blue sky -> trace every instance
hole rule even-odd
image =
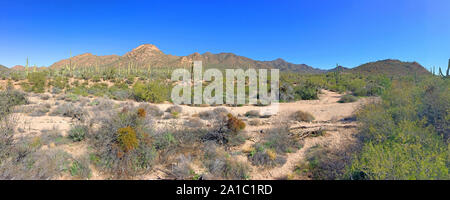
[[[24,65],[28,56],[32,65],[47,66],[61,59],[69,57],[71,51],[73,55],[89,52],[98,55],[123,54],[141,44],[147,43],[154,44],[167,54],[186,55],[196,52],[203,53],[208,51],[214,53],[231,52],[257,60],[270,60],[281,58],[294,63],[304,63],[318,68],[327,69],[338,63],[344,66],[353,67],[367,62],[390,58],[408,61],[416,61],[428,68],[434,65],[446,68],[450,53],[450,0],[342,0],[252,1],[248,0],[198,1],[92,1],[38,1],[2,0],[0,4],[0,63],[9,67],[19,64]]]

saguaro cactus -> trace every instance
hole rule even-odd
[[[28,77],[29,69],[29,60],[27,56],[26,63],[26,74]]]
[[[336,68],[335,72],[333,72],[335,79],[336,86],[338,83],[339,83],[341,70],[340,69],[339,65],[337,64],[336,63]]]
[[[445,76],[443,73],[440,67],[439,70],[439,75],[443,78],[449,78],[450,76],[449,72],[450,74],[450,60],[449,58],[448,66]]]

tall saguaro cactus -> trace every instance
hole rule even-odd
[[[449,72],[450,74],[450,60],[449,58],[448,66],[445,76],[443,73],[440,67],[439,70],[439,75],[443,78],[449,78],[450,76]]]
[[[334,73],[335,81],[336,85],[339,83],[341,70],[340,69],[338,64],[336,64],[336,68],[335,72],[332,73]]]
[[[25,65],[26,69],[26,76],[28,76],[29,70],[29,60],[27,56],[26,61],[26,67]]]

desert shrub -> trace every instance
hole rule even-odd
[[[136,135],[136,131],[133,128],[128,126],[128,127],[118,129],[117,134],[119,135],[117,136],[118,142],[123,151],[126,153],[133,150],[137,148],[139,144],[138,139]]]
[[[105,83],[96,83],[94,84],[88,88],[87,87],[87,92],[88,94],[100,97],[102,97],[108,94],[108,85]]]
[[[38,104],[40,105],[33,106],[30,114],[28,115],[31,116],[41,116],[45,115],[49,112],[50,108],[49,110],[50,105],[48,104]]]
[[[240,119],[234,116],[230,113],[227,116],[227,123],[226,125],[230,131],[231,130],[234,133],[236,133],[244,129],[245,129],[246,124]]]
[[[284,164],[286,162],[286,158],[285,154],[290,153],[295,151],[300,147],[299,142],[290,136],[289,130],[287,126],[278,126],[280,127],[275,127],[266,131],[266,133],[260,142],[255,144],[248,154],[249,160],[255,165],[261,165],[265,166],[272,167]]]
[[[171,106],[165,110],[167,111],[165,112],[174,113],[180,113],[182,112],[182,108],[181,106],[173,105],[175,106]]]
[[[155,139],[154,146],[157,150],[164,150],[169,148],[172,147],[177,144],[177,141],[172,133],[168,132],[167,133],[163,133],[156,135]]]
[[[188,119],[188,120],[184,122],[184,125],[192,128],[200,128],[204,126],[204,124],[201,119],[197,118],[192,118]]]
[[[279,92],[279,96],[280,102],[288,102],[295,101],[296,99],[295,94],[294,96],[294,91],[293,86],[287,83],[283,82],[280,87]]]
[[[40,98],[43,100],[48,100],[50,97],[51,96],[47,94],[44,94],[40,95]]]
[[[180,155],[178,158],[176,163],[172,165],[171,172],[174,177],[179,180],[193,179],[195,176],[196,175],[191,165],[191,157],[189,156]]]
[[[141,103],[139,107],[144,109],[148,115],[155,117],[160,117],[164,114],[157,106],[148,104],[146,103]]]
[[[271,149],[267,149],[262,146],[257,145],[254,150],[250,151],[249,159],[253,165],[257,165],[258,166],[260,165],[269,167],[273,167],[281,165],[285,163],[286,161],[286,157],[281,155],[278,155],[275,151]]]
[[[340,103],[347,103],[354,102],[358,100],[355,96],[351,95],[345,95],[341,97],[338,101]]]
[[[54,87],[53,87],[51,91],[52,94],[60,94],[62,91],[60,88]]]
[[[240,119],[234,116],[229,112],[226,117],[220,118],[216,118],[212,123],[212,127],[208,129],[207,133],[201,137],[203,141],[213,141],[219,144],[226,145],[224,144],[231,145],[235,145],[239,143],[243,139],[242,135],[238,134],[242,130],[245,128],[245,123]]]
[[[45,91],[46,79],[46,74],[43,72],[32,72],[34,73],[29,73],[27,79],[28,79],[29,87],[26,87],[26,91],[31,92],[42,93]]]
[[[257,126],[261,124],[261,121],[258,119],[254,119],[252,120],[251,120],[247,123],[251,126]]]
[[[133,90],[133,94],[136,100],[139,101],[144,101],[154,103],[159,103],[169,99],[169,95],[170,89],[168,86],[156,81],[153,81],[146,84],[138,82],[134,84],[132,90]]]
[[[73,125],[69,131],[68,137],[74,142],[76,142],[83,141],[88,133],[88,128],[87,126],[78,124],[78,125]]]
[[[142,108],[139,108],[137,111],[139,117],[144,118],[147,116],[146,110]]]
[[[56,116],[71,117],[72,119],[76,119],[81,121],[84,120],[85,114],[84,110],[80,107],[72,103],[65,103],[56,107],[50,114],[52,116]]]
[[[157,154],[150,134],[151,130],[147,128],[147,121],[139,116],[136,108],[128,107],[117,113],[112,112],[106,117],[101,119],[100,126],[101,126],[96,132],[92,134],[92,140],[94,148],[96,151],[95,155],[98,156],[98,160],[97,165],[103,170],[110,173],[115,178],[125,178],[132,177],[151,168],[153,164]]]
[[[354,154],[353,153],[359,149],[361,145],[357,142],[351,141],[341,146],[332,148],[332,147],[328,145],[316,145],[308,149],[305,153],[305,159],[300,162],[296,166],[295,172],[300,175],[306,176],[312,179],[317,180],[328,180],[343,179],[342,174],[345,173],[347,167],[351,162],[353,158]]]
[[[111,92],[110,90],[110,95],[112,99],[119,100],[124,101],[122,100],[130,99],[132,96],[131,92],[128,90],[112,90]]]
[[[201,119],[205,120],[220,119],[225,118],[228,113],[229,113],[227,109],[222,107],[220,107],[212,110],[208,110],[200,112],[198,114]]]
[[[72,163],[69,167],[69,169],[68,169],[71,176],[76,178],[79,179],[89,179],[91,176],[91,171],[89,167],[89,160],[85,158],[81,158],[83,159],[74,159]]]
[[[71,94],[68,94],[64,96],[64,100],[68,102],[75,102],[79,101],[80,98],[79,97],[77,94],[69,93]]]
[[[91,105],[95,106],[92,109],[96,111],[105,111],[113,109],[114,102],[108,99],[104,98],[98,98],[94,100],[93,100],[91,104]]]
[[[13,108],[18,105],[28,104],[28,101],[25,94],[19,91],[15,90],[7,90],[5,91],[0,91],[0,116],[5,116],[10,113],[11,113]]]
[[[297,111],[291,114],[291,118],[296,121],[303,122],[310,122],[314,120],[315,119],[313,115],[307,112],[303,111],[299,111],[301,110]]]
[[[54,149],[47,150],[40,150],[31,152],[29,151],[24,151],[16,150],[15,158],[11,159],[4,163],[0,167],[0,179],[17,180],[47,180],[56,178],[60,175],[67,170],[70,164],[70,155],[62,150]]]
[[[417,91],[417,96],[421,98],[421,102],[418,106],[417,114],[419,118],[427,118],[427,125],[431,125],[435,128],[438,133],[444,137],[444,140],[448,140],[450,137],[450,87],[450,81],[447,79],[433,79],[425,81],[420,87],[424,89]]]
[[[207,144],[205,150],[205,155],[203,160],[203,164],[214,177],[216,179],[231,179],[235,180],[244,179],[249,179],[250,168],[247,163],[240,161],[219,148],[213,144]]]
[[[5,116],[0,116],[0,166],[2,163],[3,159],[6,159],[11,154],[13,146],[14,138],[13,139],[14,129],[15,127],[17,122],[15,118],[11,115],[3,115]]]
[[[449,176],[448,169],[446,160],[448,159],[448,150],[443,146],[431,147],[427,145],[413,144],[403,144],[390,141],[386,141],[378,144],[370,143],[365,145],[358,159],[353,162],[349,171],[348,177],[352,179],[366,179],[389,180],[404,180],[408,179],[412,180],[423,179],[427,180],[434,179],[441,179],[448,180]],[[375,155],[382,155],[380,156],[373,156]]]
[[[311,100],[318,99],[318,92],[319,92],[318,88],[312,85],[308,84],[304,85],[295,87],[294,92],[295,96],[301,99],[302,100]]]
[[[65,137],[62,135],[60,130],[59,130],[55,127],[51,128],[53,129],[47,129],[41,130],[41,135],[39,138],[40,141],[39,142],[43,145],[47,145],[51,147],[53,145],[57,146],[58,145],[67,144],[71,142],[70,138],[66,137]]]
[[[54,78],[54,79],[49,82],[49,85],[53,86],[53,88],[59,90],[59,91],[63,90],[69,86],[69,81],[67,77],[58,76]],[[56,93],[61,93],[59,92],[58,92]]]
[[[359,136],[363,144],[362,150],[358,152],[343,178],[356,179],[381,179],[385,180],[410,179],[449,179],[448,166],[448,141],[445,137],[445,129],[441,129],[442,125],[447,126],[444,119],[448,116],[449,105],[448,96],[449,82],[441,82],[433,77],[431,77],[419,83],[407,80],[395,81],[383,94],[381,103],[368,105],[362,108],[357,115],[357,119],[361,123]]]
[[[251,118],[256,118],[260,117],[260,112],[257,110],[250,110],[252,111],[247,111],[245,114],[246,117]]]

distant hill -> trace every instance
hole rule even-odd
[[[394,76],[411,75],[418,74],[416,75],[432,74],[427,70],[423,66],[416,62],[404,62],[397,60],[388,59],[374,62],[367,63],[351,69],[351,72],[369,74],[384,74],[388,76]]]
[[[22,70],[25,70],[25,67],[21,65],[16,65],[10,69],[20,71]]]
[[[193,60],[202,60],[204,68],[254,68],[259,69],[263,68],[268,69],[274,68],[283,71],[289,71],[308,74],[313,74],[333,72],[338,69],[344,72],[353,73],[378,74],[384,74],[391,76],[431,74],[423,66],[416,62],[404,62],[397,60],[390,59],[367,63],[354,68],[348,68],[341,66],[328,70],[317,69],[305,64],[296,64],[288,62],[280,58],[270,61],[261,61],[255,60],[242,56],[231,53],[221,53],[215,54],[208,52],[202,54],[198,53],[194,53],[186,56],[178,56],[166,54],[154,45],[150,44],[143,44],[128,52],[121,56],[117,55],[112,55],[98,56],[90,53],[86,53],[69,58],[61,60],[53,64],[48,68],[61,68],[71,64],[75,67],[90,67],[97,66],[126,67],[130,65],[141,67],[190,67]],[[12,70],[24,70],[25,66],[17,65]]]
[[[189,67],[194,60],[199,60],[203,61],[203,66],[205,67],[227,68],[231,67],[254,68],[275,68],[284,71],[291,71],[305,73],[320,73],[324,71],[304,64],[295,64],[287,62],[281,59],[277,59],[273,61],[259,61],[230,53],[223,53],[213,54],[209,52],[203,54],[195,53],[185,56],[177,56],[165,54],[154,45],[150,44],[144,44],[121,56],[116,55],[98,56],[88,53],[83,54],[67,59],[59,61],[51,65],[50,68],[61,68],[72,62],[73,66],[79,67],[102,66],[106,66],[125,67],[131,64],[135,66],[148,67],[148,66],[155,67]]]
[[[337,67],[327,70],[327,72],[334,72],[338,70],[339,68],[339,71],[344,72],[348,72],[352,69],[341,66],[337,66]]]
[[[8,70],[10,69],[5,66],[0,64],[0,71],[10,71]]]

